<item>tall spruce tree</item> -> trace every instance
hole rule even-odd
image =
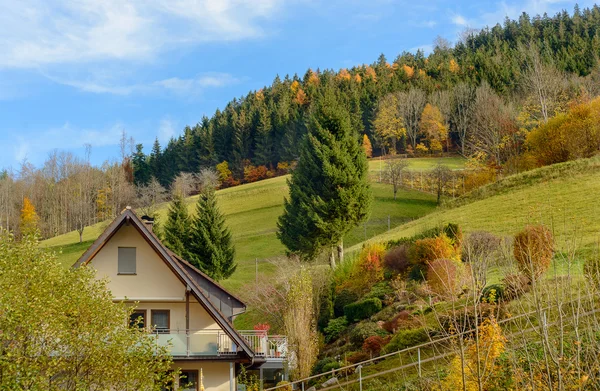
[[[167,220],[164,226],[163,232],[165,245],[172,251],[178,255],[183,257],[187,257],[188,253],[187,249],[189,244],[189,233],[191,222],[183,196],[179,195],[175,195],[169,206]]]
[[[150,182],[151,176],[150,168],[148,164],[148,160],[146,156],[143,151],[143,144],[136,144],[136,151],[133,155],[132,159],[134,176],[134,184],[137,186],[145,186]]]
[[[298,165],[288,182],[290,189],[290,197],[284,202],[284,213],[278,220],[278,237],[291,253],[298,253],[303,259],[312,260],[325,248],[331,248],[330,263],[333,269],[335,265],[334,248],[337,244],[339,259],[343,260],[343,236],[351,229],[368,216],[372,202],[372,194],[367,178],[368,166],[366,156],[359,142],[358,132],[352,128],[348,113],[338,102],[333,92],[328,90],[310,117],[308,134],[302,143]]]
[[[232,275],[237,266],[234,260],[235,253],[235,249],[231,239],[231,233],[228,227],[226,226],[224,217],[220,211],[217,204],[215,190],[212,188],[207,188],[199,196],[196,206],[196,213],[192,220],[190,232],[190,240],[188,246],[187,257],[188,261],[212,278],[218,281],[227,278]]]

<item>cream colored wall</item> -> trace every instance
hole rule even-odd
[[[196,370],[200,373],[200,369],[202,368],[204,377],[204,383],[205,391],[230,391],[230,364],[227,362],[218,362],[196,361],[194,362],[177,362],[172,366],[176,368]],[[235,376],[234,379],[234,390],[236,389],[235,382]]]
[[[134,227],[130,225],[123,225],[88,264],[95,269],[97,278],[109,278],[109,288],[115,298],[120,299],[126,297],[140,302],[136,307],[147,310],[147,321],[150,322],[150,309],[163,309],[170,310],[170,329],[185,329],[185,285],[174,273]],[[190,329],[195,330],[208,329],[219,329],[218,325],[205,309],[190,294]],[[118,275],[118,247],[136,247],[136,275]]]

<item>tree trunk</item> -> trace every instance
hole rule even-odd
[[[341,239],[337,246],[338,258],[338,260],[340,264],[343,262],[344,258],[344,252],[343,239]]]
[[[334,252],[334,248],[332,245],[331,249],[330,256],[329,262],[330,260],[330,266],[333,271],[336,267],[335,256]]]
[[[79,231],[78,229],[79,235],[79,243],[82,243],[83,242],[82,238],[83,240],[83,233],[84,229],[80,229]]]

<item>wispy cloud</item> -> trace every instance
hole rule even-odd
[[[113,60],[146,61],[173,47],[211,41],[231,41],[263,36],[265,32],[260,22],[276,15],[283,0],[133,0],[129,1],[113,0],[48,1],[44,0],[0,0],[0,68],[35,68],[57,64],[69,64]]]
[[[452,23],[458,26],[467,26],[468,24],[468,23],[465,17],[459,14],[454,14],[451,19]]]
[[[238,79],[227,73],[210,73],[191,78],[180,78],[176,77],[145,83],[119,85],[114,83],[103,80],[83,80],[71,79],[53,76],[49,74],[44,74],[47,78],[57,83],[70,86],[86,92],[101,94],[130,95],[135,93],[148,94],[154,94],[168,92],[179,95],[195,95],[207,88],[216,87],[221,87],[237,83]]]

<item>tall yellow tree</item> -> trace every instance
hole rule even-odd
[[[39,218],[37,214],[34,206],[29,198],[25,197],[23,203],[23,207],[21,211],[20,226],[21,233],[23,236],[35,234],[38,229]]]
[[[396,151],[396,142],[402,137],[406,135],[406,129],[404,126],[404,122],[400,114],[399,102],[395,94],[388,94],[379,100],[373,124],[376,134],[383,140],[383,144],[389,147],[389,152],[393,155]]]
[[[370,158],[372,157],[372,145],[367,135],[365,133],[363,137],[363,141],[362,145],[364,150],[367,157]]]
[[[441,152],[443,143],[448,141],[448,130],[444,123],[444,120],[440,110],[435,106],[428,103],[424,107],[419,125],[419,128],[421,132],[426,138],[429,144],[429,149],[435,152],[436,151]]]

